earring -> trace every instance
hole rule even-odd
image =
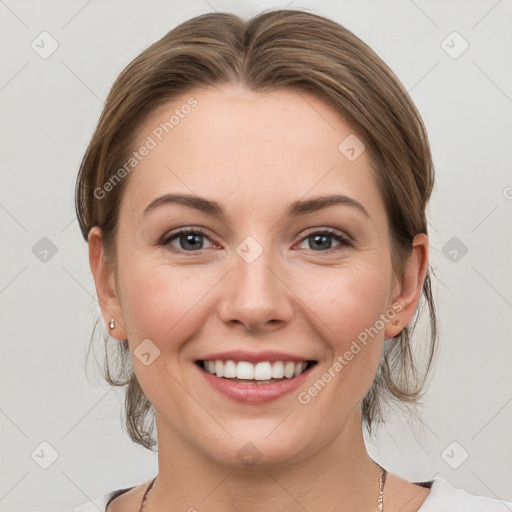
[[[115,323],[114,319],[111,319],[110,324],[109,322],[109,327],[110,329],[114,329],[115,327]]]

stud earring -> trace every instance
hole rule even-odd
[[[114,329],[115,327],[115,323],[114,319],[111,319],[110,324],[109,322],[109,327],[110,329]]]

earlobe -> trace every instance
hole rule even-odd
[[[116,291],[113,272],[107,266],[105,261],[101,230],[99,227],[95,226],[89,232],[88,240],[90,268],[94,278],[97,296],[103,319],[109,333],[112,337],[119,340],[123,340],[127,339],[127,335],[124,325],[124,321],[120,302]]]
[[[399,295],[393,300],[393,304],[399,303],[401,307],[394,320],[388,323],[385,330],[385,338],[391,338],[397,336],[406,326],[412,319],[417,308],[422,291],[428,265],[429,243],[427,235],[423,233],[419,233],[414,238],[412,243],[413,249],[407,261],[403,280],[400,284],[400,288]]]

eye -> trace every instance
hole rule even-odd
[[[302,239],[302,243],[310,241],[310,248],[316,252],[331,253],[330,249],[332,248],[332,238],[339,242],[338,249],[333,250],[338,250],[342,247],[350,247],[352,244],[349,237],[333,229],[327,228],[322,230],[310,232],[307,236]]]
[[[207,235],[202,230],[189,228],[187,229],[181,229],[167,236],[162,240],[161,245],[165,246],[169,245],[175,248],[179,252],[196,252],[199,250],[206,248],[201,245],[204,243],[204,239],[208,239]],[[179,247],[177,247],[170,242],[177,241]]]
[[[210,246],[204,247],[204,240],[210,240],[208,236],[205,232],[197,228],[186,228],[177,230],[164,237],[160,244],[164,246],[171,246],[177,253],[191,253],[198,252],[203,249],[214,246],[214,244],[210,241]],[[326,228],[318,231],[311,231],[307,236],[302,239],[301,243],[310,242],[310,249],[316,252],[330,253],[345,247],[350,247],[352,244],[350,238],[342,233],[330,228]],[[332,238],[337,240],[338,244],[332,251]],[[179,246],[174,245],[175,241]]]

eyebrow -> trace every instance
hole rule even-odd
[[[286,212],[287,217],[304,215],[336,205],[343,205],[351,207],[362,213],[369,219],[370,216],[364,206],[356,200],[344,195],[324,195],[305,200],[299,200],[291,203]],[[144,209],[143,216],[163,205],[172,204],[178,204],[196,209],[208,215],[218,218],[224,218],[225,214],[222,208],[217,202],[193,195],[185,194],[164,194],[153,201]]]

